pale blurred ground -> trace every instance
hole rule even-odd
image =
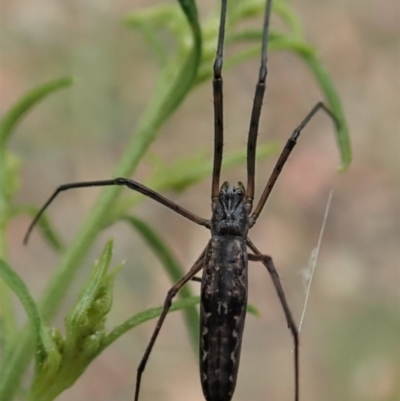
[[[351,0],[326,1],[305,0],[292,2],[303,18],[307,39],[320,49],[320,54],[341,95],[352,138],[354,161],[346,174],[336,172],[339,161],[330,120],[320,114],[305,131],[251,237],[263,252],[273,255],[295,317],[298,322],[304,300],[303,273],[318,237],[330,188],[333,198],[301,338],[301,401],[392,401],[400,399],[399,254],[399,145],[400,75],[399,62],[399,3],[395,1]],[[1,88],[0,109],[3,113],[23,92],[50,79],[73,74],[77,84],[45,100],[24,121],[11,140],[11,149],[24,160],[19,202],[41,205],[57,185],[67,182],[109,178],[148,101],[157,65],[141,35],[126,28],[119,21],[128,11],[151,4],[147,1],[99,1],[1,0]],[[292,340],[270,280],[263,267],[252,264],[250,268],[250,301],[260,309],[261,318],[248,316],[238,383],[234,400],[293,400]],[[116,283],[115,302],[109,323],[110,327],[144,308],[161,304],[170,285],[157,261],[140,239],[120,223],[101,235],[84,263],[88,268],[109,236],[116,238],[115,264],[124,259],[127,264]],[[203,401],[196,362],[179,314],[169,315],[144,374],[141,401]],[[258,141],[276,140],[283,144],[293,128],[322,96],[302,62],[286,52],[270,56],[267,97]],[[60,396],[59,401],[132,401],[136,369],[154,325],[153,321],[124,336],[96,360],[74,387]],[[202,149],[212,151],[212,101],[210,83],[195,90],[164,128],[150,151],[168,162]],[[21,244],[30,219],[21,216],[9,227],[10,263],[22,275],[36,298],[46,285],[59,258],[35,232],[28,248]],[[252,61],[225,74],[226,150],[244,148],[258,62]],[[209,238],[208,233],[149,200],[134,210],[166,238],[183,264],[189,268]],[[88,188],[60,196],[48,212],[66,243],[70,242],[99,192]],[[182,195],[166,194],[202,216],[209,216],[209,179]],[[257,186],[260,193],[276,158],[257,164]],[[61,327],[65,313],[75,300],[83,280],[78,280],[55,324]],[[234,183],[245,178],[244,167],[223,174]],[[149,164],[143,161],[134,178],[142,181],[149,172]],[[202,2],[202,13],[207,14],[215,2]],[[19,306],[21,323],[26,320]]]

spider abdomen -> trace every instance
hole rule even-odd
[[[205,260],[201,292],[200,321],[200,374],[204,396],[207,401],[231,401],[235,387],[240,358],[241,343],[245,320],[247,301],[247,266],[248,260],[245,239],[238,237],[222,237],[216,236],[210,240],[207,249]]]

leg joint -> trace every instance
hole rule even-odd
[[[215,60],[213,69],[214,71],[214,77],[215,79],[219,79],[221,78],[221,74],[223,62],[223,59],[221,55],[217,55],[216,59]]]

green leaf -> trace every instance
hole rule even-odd
[[[122,335],[134,327],[145,322],[153,319],[159,317],[164,307],[160,306],[160,307],[151,308],[136,314],[127,320],[122,324],[113,329],[105,338],[99,351],[99,353],[101,352],[108,346]],[[187,308],[193,307],[199,303],[200,298],[196,296],[194,297],[186,298],[172,303],[169,312],[173,312]]]
[[[34,338],[35,346],[35,371],[37,375],[45,364],[48,369],[57,370],[60,363],[60,355],[49,333],[47,328],[42,321],[35,303],[30,294],[24,282],[10,266],[0,259],[0,275],[9,287],[17,296],[21,302],[27,314],[31,327],[31,332]],[[4,379],[7,375],[7,365],[2,373],[2,379]],[[11,355],[9,360],[9,361],[14,357]]]
[[[233,2],[232,6],[236,6],[229,15],[229,23],[235,24],[244,20],[259,16],[263,14],[265,9],[265,0],[249,0],[245,1],[241,1]],[[280,1],[275,0],[272,5],[272,12],[279,17],[290,30],[290,35],[297,37],[302,37],[302,28],[300,22],[292,8],[288,6],[287,1],[280,0]]]
[[[159,112],[159,118],[162,120],[166,119],[179,105],[191,87],[197,74],[197,70],[200,63],[201,57],[202,44],[201,31],[198,18],[197,9],[194,0],[179,0],[180,7],[184,13],[188,23],[192,32],[193,45],[189,55],[172,84],[172,86],[166,91],[163,93],[168,94],[164,101],[164,107],[158,110]],[[166,86],[169,82],[165,82]]]
[[[196,4],[194,0],[178,0],[179,3],[190,25],[193,32],[194,36],[199,35],[201,35]]]
[[[300,53],[312,71],[324,94],[328,102],[328,106],[335,116],[338,123],[336,127],[336,140],[341,153],[341,162],[340,171],[347,171],[352,159],[352,153],[347,122],[343,110],[339,96],[331,79],[322,64],[315,55]]]
[[[185,274],[185,271],[174,255],[172,251],[159,235],[145,222],[135,217],[126,215],[121,218],[129,223],[142,237],[150,248],[158,258],[162,264],[173,285],[180,280]],[[199,316],[195,306],[191,307],[186,307],[184,317],[191,342],[195,352],[197,352],[199,340],[198,324],[199,320]],[[179,298],[184,299],[193,297],[192,292],[187,284],[179,292]]]
[[[7,202],[7,204],[10,204],[15,194],[18,192],[20,184],[19,176],[21,164],[20,158],[10,152],[5,152],[3,164],[5,170],[4,172],[5,184],[4,188],[1,188],[0,191],[2,195]]]
[[[303,38],[303,30],[300,22],[295,13],[291,8],[287,6],[287,1],[275,1],[273,4],[273,10],[291,30],[291,35],[298,38]]]
[[[73,81],[72,78],[67,77],[65,78],[58,79],[39,86],[29,92],[13,105],[4,117],[0,120],[0,146],[7,141],[16,125],[27,112],[38,102],[48,95],[60,89],[71,85]]]
[[[7,285],[4,280],[0,278],[0,355],[9,355],[18,332],[16,317],[14,311],[14,307],[11,296],[12,294],[10,289]],[[7,364],[3,357],[2,364]]]

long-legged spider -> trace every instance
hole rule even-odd
[[[259,261],[267,268],[272,280],[284,311],[288,326],[292,334],[294,346],[295,401],[299,401],[299,346],[298,331],[288,304],[275,267],[272,258],[261,253],[248,236],[248,232],[255,224],[303,128],[319,110],[324,110],[337,125],[336,119],[322,102],[317,103],[293,132],[282,151],[260,198],[254,209],[256,143],[267,74],[267,52],[269,25],[272,0],[267,0],[263,26],[261,60],[250,120],[247,149],[247,183],[246,187],[240,182],[236,188],[225,181],[220,187],[220,175],[223,151],[223,81],[222,76],[223,54],[227,0],[222,0],[217,50],[214,64],[213,83],[214,113],[214,154],[211,193],[212,218],[208,219],[201,218],[158,193],[131,179],[119,177],[114,179],[64,184],[58,187],[41,209],[31,224],[25,237],[26,243],[33,228],[46,209],[59,193],[68,189],[96,186],[125,186],[155,200],[198,225],[204,226],[211,231],[211,239],[188,273],[177,282],[168,292],[164,303],[164,307],[138,368],[135,395],[135,401],[138,400],[142,375],[152,349],[175,295],[190,279],[198,280],[195,276],[202,268],[200,315],[200,376],[205,398],[209,401],[228,401],[232,398],[236,383],[246,311],[248,286],[247,281],[247,273],[248,261]],[[247,247],[253,252],[248,253]]]

